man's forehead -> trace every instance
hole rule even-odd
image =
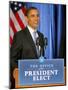
[[[39,11],[36,9],[31,9],[29,12],[29,14],[36,14],[34,13],[39,14]]]

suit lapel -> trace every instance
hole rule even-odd
[[[35,45],[31,35],[27,27],[26,26],[25,33],[26,37],[30,44],[37,58],[37,54]]]

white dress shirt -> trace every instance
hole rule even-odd
[[[36,32],[36,38],[38,38],[38,34],[36,29],[34,29],[28,25],[29,26],[27,26],[31,35],[34,42],[35,42],[34,32]]]
[[[37,45],[36,45],[36,40],[35,41],[34,32],[36,32],[36,39],[38,38],[39,36],[38,36],[37,30],[30,27],[29,25],[27,26],[30,33],[35,44],[36,47],[37,53],[38,54],[38,57],[40,55],[40,49],[42,48],[39,46],[37,47]],[[39,49],[39,52],[38,49]],[[39,48],[37,49],[37,48]]]

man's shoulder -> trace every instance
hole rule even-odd
[[[42,33],[39,31],[37,31],[40,36],[44,36],[43,33]]]
[[[20,35],[19,36],[23,34],[27,28],[23,28],[25,29],[22,29],[14,34],[18,35],[16,36]]]
[[[21,35],[22,34],[24,30],[19,30],[21,31],[16,32],[16,35]]]

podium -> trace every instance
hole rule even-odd
[[[64,67],[64,83],[55,83],[51,84],[53,83],[45,84],[38,84],[26,85],[20,85],[19,82],[19,70],[20,69],[16,68],[13,73],[13,77],[15,78],[15,88],[28,88],[37,87],[41,87],[54,86],[62,86],[66,85],[66,67]]]

